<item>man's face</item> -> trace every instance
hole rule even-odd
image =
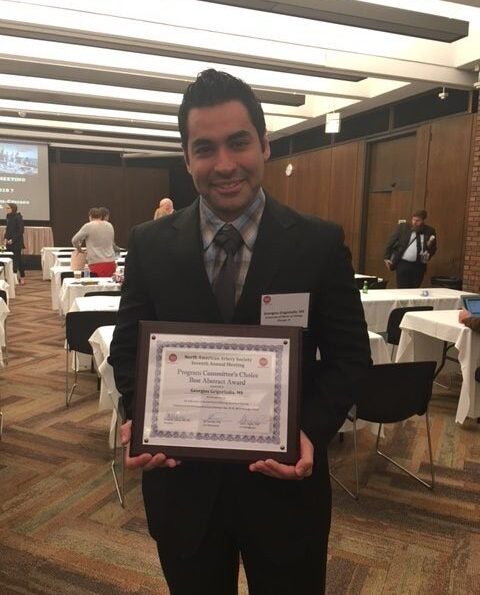
[[[415,231],[419,230],[424,224],[424,219],[421,218],[416,216],[413,216],[411,221],[412,229]]]
[[[6,204],[4,208],[5,208],[6,213],[8,214],[12,212],[12,210],[10,206]]]
[[[261,143],[256,130],[250,119],[248,112],[240,101],[229,101],[213,107],[193,108],[188,115],[188,142],[185,158],[188,171],[192,176],[197,190],[204,198],[212,210],[224,221],[231,221],[238,217],[254,200],[258,192],[263,178],[264,164],[271,154],[267,138]]]

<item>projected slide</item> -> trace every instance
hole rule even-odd
[[[0,219],[5,219],[4,204],[10,202],[16,203],[25,220],[46,221],[50,220],[49,204],[48,147],[44,144],[31,144],[0,141],[0,206],[1,210]]]

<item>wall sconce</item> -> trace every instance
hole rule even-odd
[[[340,129],[341,116],[339,112],[332,112],[326,114],[326,118],[325,131],[327,133],[339,133]]]

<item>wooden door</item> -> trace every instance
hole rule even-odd
[[[364,240],[364,266],[361,272],[389,279],[389,287],[394,286],[394,274],[387,271],[383,263],[386,243],[399,221],[410,219],[413,207],[416,153],[416,135],[410,135],[404,137],[378,142],[370,145],[369,166],[367,173],[366,220]]]

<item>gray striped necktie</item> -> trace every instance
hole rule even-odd
[[[213,291],[223,318],[224,322],[229,323],[232,321],[235,308],[235,295],[237,272],[234,260],[235,254],[242,244],[243,240],[241,234],[237,231],[235,227],[229,224],[225,224],[217,233],[214,239],[214,243],[226,252],[226,258],[213,284]]]

